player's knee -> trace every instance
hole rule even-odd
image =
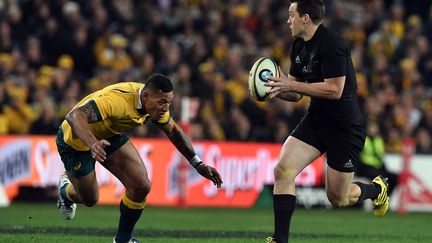
[[[151,185],[149,181],[150,180],[145,179],[141,179],[143,180],[138,181],[134,184],[133,188],[130,189],[137,197],[144,198],[147,196],[151,189]]]
[[[294,170],[281,165],[279,162],[275,167],[274,170],[274,177],[275,181],[294,181],[296,175]]]

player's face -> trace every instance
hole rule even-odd
[[[292,3],[289,8],[289,17],[287,21],[288,25],[289,24],[291,32],[293,37],[300,37],[304,31],[304,22],[302,16],[301,18],[299,14],[297,11],[297,3]]]
[[[171,103],[173,99],[174,95],[172,91],[167,93],[159,91],[144,91],[143,95],[142,96],[142,102],[146,111],[150,116],[153,120],[158,120],[162,118],[164,114],[168,111]]]

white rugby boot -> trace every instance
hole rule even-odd
[[[64,174],[59,178],[58,187],[58,194],[57,207],[60,213],[65,219],[70,220],[74,218],[76,210],[76,203],[71,202],[70,203],[68,199],[62,197],[61,193],[61,189],[71,183],[66,174]]]
[[[139,243],[139,241],[133,238],[130,239],[130,240],[125,243]],[[113,238],[113,243],[119,243],[116,241],[116,237]]]

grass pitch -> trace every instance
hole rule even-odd
[[[271,234],[273,226],[272,208],[237,209],[215,208],[193,208],[181,209],[149,206],[145,208],[142,216],[136,227],[134,236],[142,242],[196,242],[261,243],[265,242],[265,238]],[[313,210],[297,209],[293,217],[290,242],[415,242],[432,242],[432,232],[429,227],[432,222],[432,213],[412,213],[405,215],[398,215],[391,212],[383,218],[376,218],[370,213],[355,209],[341,210]],[[79,205],[75,220],[68,221],[61,218],[54,203],[48,204],[32,204],[15,203],[7,208],[0,208],[0,242],[112,242],[117,226],[119,214],[118,207],[110,206],[96,206],[90,209]]]

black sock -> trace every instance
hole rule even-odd
[[[277,243],[287,243],[288,241],[290,224],[292,215],[294,211],[296,203],[296,196],[288,194],[273,195],[274,222],[275,226],[274,231],[274,238]]]
[[[116,237],[116,242],[121,243],[126,242],[130,240],[132,236],[132,232],[134,227],[136,223],[140,217],[143,210],[144,209],[133,209],[129,208],[124,204],[122,200],[121,199],[120,206],[120,217],[118,229]]]
[[[352,182],[355,184],[359,186],[361,190],[361,193],[358,199],[357,204],[362,202],[367,199],[372,199],[372,200],[377,198],[381,191],[381,187],[378,185],[374,183],[370,184],[368,184],[360,182]]]

